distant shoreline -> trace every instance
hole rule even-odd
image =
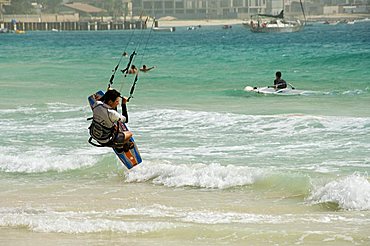
[[[358,20],[368,18],[370,18],[370,15],[368,14],[339,14],[335,15],[319,15],[307,16],[307,20],[310,21],[317,21],[334,20],[340,21],[349,20]]]
[[[177,20],[179,19],[171,20],[163,20],[159,19],[158,22],[159,27],[173,27],[196,26],[205,26],[228,25],[233,25],[240,24],[247,20],[239,19],[213,19],[205,20],[207,19],[191,20]],[[317,22],[320,21],[325,21],[327,20],[332,21],[357,20],[361,19],[370,18],[370,14],[339,14],[337,15],[316,15],[307,17],[307,21]]]
[[[160,20],[159,18],[158,23],[160,27],[174,27],[193,26],[206,26],[225,25],[231,25],[240,24],[244,21],[240,19],[229,19],[217,20],[219,19],[206,20],[202,19],[198,20]]]

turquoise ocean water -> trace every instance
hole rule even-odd
[[[311,245],[368,245],[370,241],[370,185],[368,175],[370,168],[370,21],[353,25],[313,25],[298,33],[270,34],[254,34],[240,25],[225,30],[218,26],[205,26],[191,32],[180,26],[174,33],[155,33],[148,30],[83,32],[30,32],[24,35],[2,34],[0,41],[0,245],[7,245],[123,245],[131,243],[138,245],[282,245],[302,244]],[[137,48],[134,65],[158,66],[148,73],[140,73],[134,96],[128,105],[131,128],[143,159],[143,163],[129,171],[121,167],[112,150],[92,147],[87,142],[90,111],[87,101],[89,95],[107,86],[109,79],[123,51],[131,52]],[[274,73],[280,69],[284,78],[298,89],[309,91],[303,96],[262,95],[244,91],[244,86],[264,86],[272,84]],[[132,75],[125,78],[118,71],[113,86],[128,96],[133,80]],[[128,62],[125,57],[120,65],[122,70]]]

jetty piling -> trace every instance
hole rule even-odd
[[[147,24],[143,21],[138,21],[108,22],[86,21],[73,22],[67,21],[69,22],[2,22],[1,24],[2,28],[6,28],[9,30],[34,31],[49,31],[53,30],[66,31],[80,31],[84,30],[88,31],[109,30],[119,30],[142,29],[147,29]]]

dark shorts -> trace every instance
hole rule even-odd
[[[133,148],[134,148],[134,143],[130,141],[124,142],[125,138],[125,134],[123,132],[119,132],[113,141],[113,145],[112,147],[119,153],[126,152]]]
[[[125,135],[123,132],[119,132],[116,136],[113,141],[113,144],[118,147],[122,147],[124,145]]]

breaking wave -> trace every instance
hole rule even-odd
[[[328,182],[322,185],[316,185],[314,186],[310,196],[307,199],[308,203],[315,204],[332,203],[337,204],[339,208],[346,210],[370,210],[370,184],[367,178],[358,174],[354,174],[349,176],[341,178],[340,179]]]

